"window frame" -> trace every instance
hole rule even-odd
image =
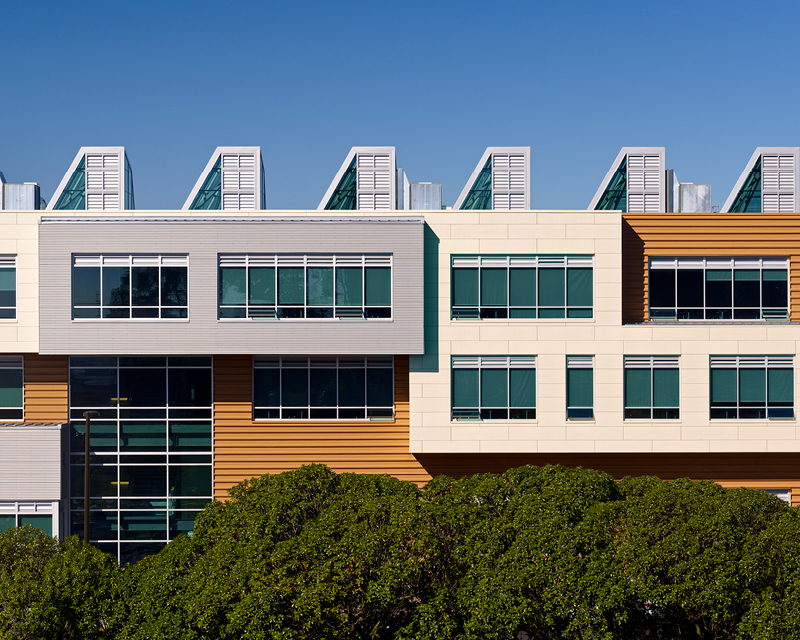
[[[590,320],[594,318],[595,285],[594,280],[594,255],[451,255],[450,273],[451,277],[450,296],[451,320],[475,319],[530,320],[552,319],[561,320]],[[536,304],[511,304],[512,296],[511,274],[512,270],[530,270],[534,272],[535,293]],[[541,286],[541,273],[551,269],[555,270],[559,269],[563,270],[563,304],[557,305],[540,304]],[[589,269],[591,273],[590,283],[592,300],[590,305],[569,305],[570,270]],[[505,304],[483,304],[483,292],[484,270],[506,270],[505,281],[506,285]],[[456,304],[456,272],[477,269],[477,304]],[[542,312],[549,312],[556,315],[542,316]],[[560,310],[562,315],[557,315]]]
[[[624,356],[624,383],[623,398],[624,420],[680,420],[680,356]],[[628,370],[648,370],[650,374],[650,407],[628,407]],[[678,403],[676,407],[656,406],[655,401],[656,393],[655,370],[673,370],[677,372],[678,378]],[[633,415],[636,411],[641,413],[645,410],[649,411],[649,416]]]
[[[284,423],[288,421],[310,422],[375,421],[396,421],[396,373],[394,356],[253,356],[252,367],[252,420],[259,422],[269,421]],[[340,405],[340,377],[339,370],[364,370],[364,405]],[[312,370],[335,370],[336,398],[335,404],[312,406]],[[391,370],[391,405],[369,405],[369,377],[368,373],[370,369]],[[284,405],[284,374],[286,370],[300,371],[305,370],[307,374],[305,390],[308,402],[305,406],[300,404]],[[269,405],[257,404],[257,370],[279,370],[277,393],[280,405]],[[359,411],[363,411],[362,417],[354,415]],[[364,366],[353,366],[360,361]],[[305,410],[305,415],[296,415]],[[267,415],[276,411],[278,415]]]
[[[24,361],[24,356],[8,355],[0,355],[0,370],[4,370],[19,371],[20,379],[20,402],[19,406],[10,406],[6,407],[0,406],[0,422],[24,422],[24,392],[25,384]]]
[[[189,254],[138,254],[73,254],[71,261],[71,295],[70,299],[72,320],[76,322],[93,322],[97,321],[108,322],[156,322],[171,321],[186,322],[189,318]],[[107,268],[128,268],[128,305],[103,305],[103,270]],[[131,280],[132,269],[137,267],[146,268],[158,268],[157,290],[157,305],[133,305],[134,292]],[[75,270],[89,268],[100,268],[100,305],[75,305]],[[162,272],[163,268],[185,268],[186,305],[163,305]],[[128,309],[128,317],[118,317],[104,316],[105,310]],[[76,309],[99,310],[99,317],[84,317],[76,316]],[[157,316],[149,317],[133,317],[134,309],[157,311]],[[163,317],[165,310],[176,310],[181,315],[174,317]]]
[[[121,562],[136,549],[162,547],[186,529],[185,524],[213,500],[214,435],[214,357],[205,355],[164,356],[70,356],[68,394],[69,418],[69,502],[65,532],[75,534],[83,527],[83,484],[85,419],[81,416],[85,410],[96,410],[101,415],[91,421],[91,474],[90,517],[97,521],[114,522],[115,529],[104,530],[99,525],[91,524],[91,540],[98,548],[116,555]],[[137,402],[126,396],[125,373],[135,374],[138,369],[142,376],[128,379],[151,383],[153,370],[164,370],[163,402],[146,404]],[[83,376],[95,389],[102,376],[112,376],[114,397],[92,403],[80,397],[79,377]],[[173,480],[184,481],[185,475],[194,473],[209,477],[208,493],[174,491]],[[130,537],[121,525],[136,520],[164,523],[162,527],[148,529],[159,534],[152,537]],[[159,491],[133,492],[137,480],[148,478],[152,489],[158,477]],[[196,380],[187,379],[187,373],[195,371],[203,375],[201,389],[208,388],[208,395],[194,393]],[[155,428],[164,445],[143,445],[141,439],[152,438]]]
[[[5,500],[0,502],[0,518],[14,518],[14,524],[9,526],[18,527],[29,524],[47,533],[47,531],[29,522],[21,522],[21,519],[33,517],[38,518],[49,517],[49,521],[50,537],[59,538],[59,502],[37,501],[12,501]]]
[[[648,320],[653,321],[691,321],[714,322],[747,321],[787,321],[791,318],[790,258],[777,256],[754,257],[740,256],[738,257],[650,257],[648,263]],[[736,306],[735,292],[736,272],[753,271],[759,271],[759,306]],[[679,305],[679,272],[690,271],[702,271],[703,277],[702,293],[703,305]],[[730,305],[711,305],[707,303],[709,281],[707,271],[731,271]],[[786,290],[785,313],[783,306],[764,306],[765,286],[764,271],[786,271]],[[673,290],[673,306],[653,306],[653,297],[651,288],[653,284],[653,271],[674,271]],[[730,317],[711,317],[716,314],[724,314],[730,312]],[[758,317],[745,317],[756,313]]]
[[[17,289],[18,282],[17,277],[17,255],[0,255],[0,273],[6,271],[13,271],[14,289],[13,287],[14,297],[14,302],[13,306],[0,306],[0,321],[5,320],[13,321],[17,319],[17,304],[18,300]]]
[[[795,388],[794,355],[744,355],[726,356],[710,355],[709,360],[709,420],[795,420]],[[719,402],[714,406],[714,370],[724,370],[735,371],[736,393],[736,404]],[[742,382],[741,371],[764,371],[764,403],[749,402],[741,400]],[[770,370],[781,370],[791,372],[791,407],[785,402],[769,401],[770,389]],[[753,416],[753,412],[764,411],[764,416]],[[722,415],[726,413],[733,413],[736,415]],[[745,406],[745,402],[751,406]]]
[[[526,356],[451,356],[451,421],[485,421],[496,420],[519,421],[523,420],[532,421],[536,420],[537,412],[538,381],[537,366],[538,358],[534,355]],[[533,371],[534,376],[533,395],[533,407],[521,407],[511,406],[511,374],[512,370],[522,370]],[[504,407],[484,404],[483,391],[483,371],[506,371],[506,401]],[[460,370],[475,370],[477,374],[477,383],[478,405],[469,407],[456,407],[456,372]],[[511,416],[514,411],[525,412],[525,415]]]
[[[285,321],[339,321],[346,320],[393,321],[394,281],[393,254],[349,254],[341,253],[319,254],[308,253],[286,254],[218,254],[217,285],[217,319],[222,322],[278,320]],[[338,269],[361,269],[361,304],[337,304]],[[274,303],[250,303],[250,268],[270,268],[274,270],[273,291]],[[332,304],[309,304],[309,269],[315,268],[332,269]],[[280,268],[295,268],[303,270],[303,303],[279,303]],[[367,272],[369,268],[389,269],[389,304],[367,304]],[[244,303],[233,303],[223,304],[223,269],[244,269],[245,282]],[[234,313],[237,309],[244,315],[234,316],[223,316],[224,309]],[[309,317],[309,308],[327,315]]]
[[[595,419],[594,410],[594,404],[595,396],[594,389],[595,383],[594,368],[595,360],[593,355],[566,355],[566,391],[565,395],[566,407],[566,417],[568,421],[577,420],[584,420],[589,421]],[[572,371],[584,371],[587,370],[591,371],[591,405],[574,405],[570,403],[572,379],[570,373]]]

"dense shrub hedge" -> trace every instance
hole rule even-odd
[[[249,480],[232,489],[230,501],[210,504],[197,519],[194,535],[174,540],[160,553],[118,570],[112,559],[72,538],[60,543],[28,527],[0,534],[0,638],[238,639],[389,638],[504,640],[533,638],[654,639],[800,638],[800,523],[798,511],[766,493],[753,490],[724,490],[716,484],[629,477],[618,483],[602,472],[553,466],[523,468],[460,479],[436,478],[423,489],[387,476],[338,474],[314,464],[296,471]]]

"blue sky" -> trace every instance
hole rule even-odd
[[[711,183],[712,202],[721,206],[756,146],[800,146],[797,26],[800,22],[800,2],[630,2],[567,0],[559,2],[211,2],[45,2],[6,0],[0,50],[3,72],[0,93],[0,169],[10,182],[37,181],[48,201],[81,145],[124,145],[133,166],[137,209],[180,208],[216,145],[261,145],[267,177],[268,209],[315,209],[351,145],[393,145],[411,181],[442,182],[444,204],[453,204],[487,145],[530,145],[532,208],[584,209],[622,146],[665,146],[667,164],[683,182]]]

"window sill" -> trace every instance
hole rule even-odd
[[[524,324],[541,323],[545,324],[558,323],[593,323],[597,319],[593,317],[591,318],[451,318],[449,322],[457,324],[468,322],[480,322],[501,323],[503,322],[515,324]]]
[[[352,322],[356,323],[361,322],[380,322],[389,323],[395,320],[392,318],[289,318],[261,317],[255,317],[251,318],[217,318],[218,323],[244,323],[248,322],[265,323],[284,323],[309,322],[313,323]]]
[[[100,324],[113,323],[158,323],[162,322],[171,323],[188,323],[190,319],[188,318],[77,318],[79,319],[73,318],[72,323],[89,324],[96,323]]]

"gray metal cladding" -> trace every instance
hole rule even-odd
[[[42,500],[47,501],[61,500],[61,425],[24,425],[0,424],[0,501]]]
[[[39,227],[40,354],[420,354],[424,352],[423,327],[423,217],[377,217],[372,218],[262,217],[241,218],[201,217],[171,218],[43,218]],[[218,255],[240,253],[315,253],[392,253],[392,319],[231,321],[218,320]],[[188,320],[72,320],[71,295],[72,254],[102,254],[188,254]]]

